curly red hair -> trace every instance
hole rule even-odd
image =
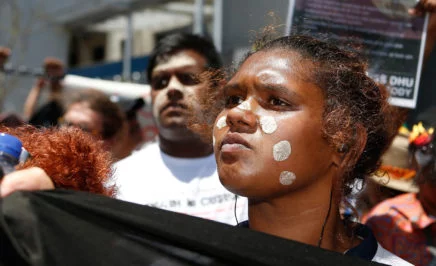
[[[51,178],[56,188],[60,188],[92,192],[92,193],[101,194],[113,197],[116,191],[114,186],[106,185],[112,175],[111,163],[112,164],[111,154],[104,149],[101,141],[97,141],[90,135],[77,128],[38,128],[28,125],[12,128],[0,126],[0,132],[6,133],[18,137],[22,142],[24,148],[30,153],[31,157],[23,164],[16,167],[19,169],[29,168],[34,166],[42,168]]]

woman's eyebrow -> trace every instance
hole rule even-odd
[[[223,92],[225,93],[229,91],[236,90],[241,90],[241,88],[239,84],[237,83],[230,83],[226,84],[223,88]]]
[[[285,86],[277,84],[271,83],[259,83],[261,84],[256,84],[256,89],[260,91],[274,91],[283,95],[285,95],[289,97],[291,97],[298,100],[301,99],[301,96],[293,90]]]

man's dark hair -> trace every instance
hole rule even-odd
[[[219,69],[222,65],[221,61],[220,56],[215,48],[214,44],[209,40],[203,37],[197,35],[184,33],[175,33],[167,36],[161,39],[157,44],[151,54],[149,62],[147,69],[147,77],[150,82],[153,69],[156,67],[155,66],[167,60],[172,55],[180,51],[185,50],[192,50],[204,57],[206,59],[207,63],[206,67],[210,69]]]

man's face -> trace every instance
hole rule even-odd
[[[205,70],[206,60],[203,56],[192,50],[182,50],[168,57],[168,60],[156,65],[152,72],[151,79],[151,95],[153,107],[153,115],[161,136],[169,140],[177,140],[186,137],[192,137],[193,133],[188,130],[186,126],[189,110],[190,109],[196,110],[198,106],[196,98],[199,91],[207,87],[206,81],[201,81],[199,77]]]

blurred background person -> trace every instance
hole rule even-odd
[[[368,215],[366,223],[373,231],[377,239],[383,247],[404,259],[416,265],[436,265],[436,162],[436,141],[434,129],[436,125],[436,109],[433,107],[418,116],[421,122],[414,126],[409,138],[409,160],[410,166],[417,172],[414,180],[420,192],[403,194],[384,201],[372,209]]]
[[[2,99],[2,101],[4,97],[6,92],[5,83],[5,78],[4,67],[9,57],[11,52],[9,48],[0,46],[0,96]]]
[[[44,61],[43,67],[44,69],[44,76],[37,79],[37,80],[34,86],[30,91],[24,105],[24,118],[31,124],[37,126],[52,126],[57,125],[60,117],[62,117],[64,111],[62,103],[63,91],[61,80],[64,76],[64,64],[57,58],[48,57]],[[48,101],[35,111],[37,105],[41,95],[42,91],[47,85],[49,89]]]
[[[92,89],[75,91],[71,95],[71,100],[69,100],[66,106],[64,115],[60,120],[60,126],[72,126],[80,128],[97,138],[103,140],[103,147],[107,150],[111,152],[114,161],[118,160],[126,156],[123,145],[127,130],[127,123],[124,114],[119,105],[111,101],[109,97],[104,93],[100,91]]]
[[[416,6],[412,9],[408,10],[411,15],[422,16],[427,12],[429,13],[429,17],[428,28],[424,52],[424,62],[427,60],[434,47],[436,40],[436,13],[435,15],[436,7],[436,0],[418,0]]]
[[[144,143],[144,139],[140,123],[138,119],[138,112],[145,106],[145,102],[142,98],[138,98],[132,99],[124,98],[114,95],[113,94],[110,98],[112,102],[113,102],[119,105],[123,111],[125,115],[127,125],[127,129],[126,136],[124,139],[124,143],[119,151],[119,159],[126,157],[135,151],[141,148]]]
[[[5,69],[5,65],[11,53],[10,49],[5,47],[0,47],[0,98],[4,97],[6,92],[5,83],[5,75],[4,71]],[[16,127],[24,124],[24,122],[22,118],[17,114],[13,112],[2,112],[0,115],[0,125],[3,126],[12,127]]]
[[[24,125],[25,123],[19,115],[11,112],[6,112],[1,114],[0,115],[0,126],[3,126],[13,128]]]
[[[11,52],[9,48],[3,47],[0,46],[0,71],[4,69],[4,66],[9,57]]]
[[[117,198],[127,201],[177,212],[230,224],[236,224],[235,216],[240,221],[247,218],[247,200],[241,197],[235,205],[235,196],[224,188],[218,178],[215,158],[213,154],[212,142],[204,142],[197,133],[188,128],[188,124],[191,112],[201,112],[199,107],[198,96],[212,86],[218,86],[218,82],[212,82],[211,77],[201,78],[208,71],[218,72],[221,67],[221,59],[212,42],[205,38],[197,35],[179,33],[169,35],[160,40],[151,55],[147,69],[147,76],[151,86],[151,93],[153,117],[159,132],[157,142],[149,144],[126,158],[115,164],[115,179],[117,183],[118,191]]]
[[[408,149],[409,145],[408,136],[400,132],[396,136],[388,149],[382,156],[382,164],[378,171],[365,182],[365,186],[363,190],[358,196],[356,203],[359,216],[364,223],[367,219],[366,216],[371,209],[384,200],[406,193],[414,193],[418,192],[418,187],[413,180],[417,172],[411,168],[409,161],[409,154]]]

